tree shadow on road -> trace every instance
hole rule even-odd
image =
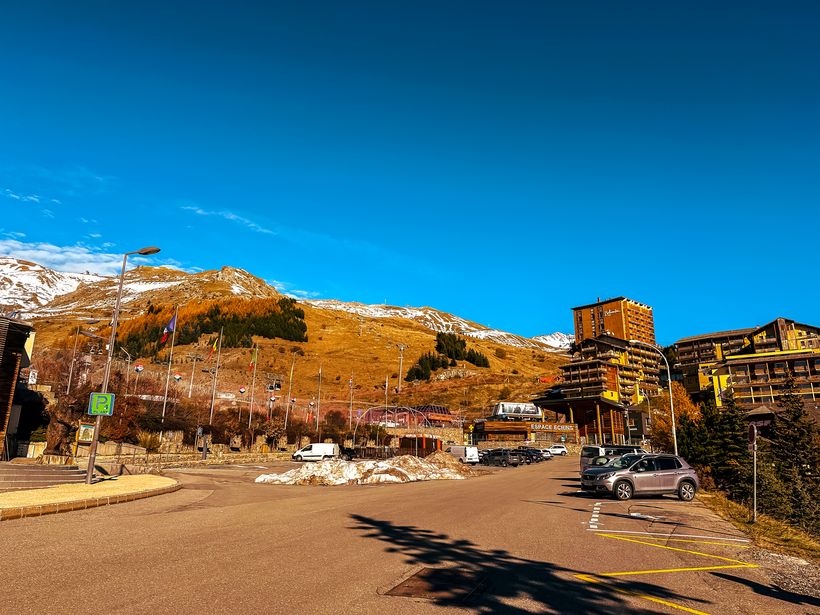
[[[646,595],[668,601],[693,600],[664,588],[641,582],[630,582],[610,578],[587,581],[574,577],[580,572],[551,563],[520,558],[505,550],[483,549],[471,541],[452,538],[448,535],[410,525],[398,525],[391,522],[353,514],[354,529],[364,531],[364,536],[388,543],[385,552],[401,554],[408,565],[436,569],[427,579],[425,595],[416,595],[440,606],[466,608],[480,614],[511,614],[522,615],[534,612],[609,613],[662,613],[667,611],[652,610],[651,603],[629,599],[630,595]]]
[[[711,573],[716,577],[729,581],[735,582],[746,586],[753,590],[756,594],[768,597],[798,605],[807,605],[820,609],[820,599],[808,595],[800,594],[774,587],[764,585],[755,581],[730,575],[725,573]]]

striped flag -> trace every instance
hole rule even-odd
[[[211,346],[211,348],[210,352],[206,361],[211,359],[212,356],[217,349],[218,338],[219,337],[215,338]]]
[[[252,371],[257,360],[258,347],[254,347],[249,365],[249,371]]]
[[[175,330],[177,314],[175,313],[174,315],[164,329],[162,336],[160,340],[160,344],[163,344],[168,340],[169,334]]]

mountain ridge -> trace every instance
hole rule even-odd
[[[118,276],[61,272],[33,262],[0,256],[0,309],[7,311],[20,310],[24,319],[54,318],[104,318],[115,300]],[[242,269],[226,266],[218,270],[189,273],[174,268],[139,266],[125,273],[122,308],[125,316],[147,309],[151,304],[164,305],[232,296],[259,298],[276,297],[282,294],[267,282]],[[399,318],[415,322],[432,331],[453,333],[510,346],[560,353],[568,349],[572,336],[559,332],[530,338],[488,327],[431,307],[403,307],[326,299],[299,299],[300,303],[322,310],[341,311],[369,319]]]

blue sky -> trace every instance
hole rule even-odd
[[[526,336],[573,329],[569,307],[620,294],[653,305],[659,342],[669,343],[685,335],[760,324],[779,316],[820,323],[817,247],[820,143],[820,5],[814,2],[727,3],[589,2],[39,2],[6,5],[0,28],[0,254],[32,257],[58,268],[113,270],[119,253],[153,243],[163,248],[151,261],[194,270],[238,266],[300,295],[437,308]]]

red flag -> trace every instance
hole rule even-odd
[[[174,331],[176,326],[176,320],[177,316],[176,312],[170,321],[169,321],[168,325],[164,328],[162,336],[160,340],[160,344],[164,344],[167,340],[170,333]]]

